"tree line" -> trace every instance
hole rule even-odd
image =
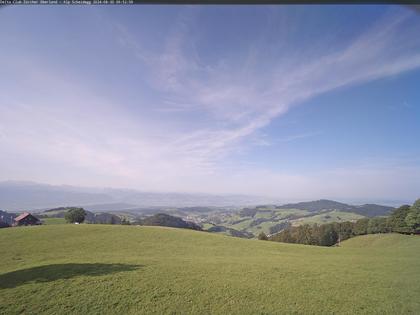
[[[317,224],[311,225],[307,224],[295,227],[289,227],[278,233],[269,237],[262,233],[257,237],[262,240],[268,240],[280,242],[293,243],[323,246],[332,246],[342,241],[355,236],[368,234],[387,233],[395,232],[405,234],[420,234],[420,198],[412,206],[408,205],[404,205],[394,210],[390,216],[386,217],[377,217],[360,219],[355,222],[349,222],[333,223],[318,225]]]

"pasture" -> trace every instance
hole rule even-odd
[[[362,236],[343,242],[341,247],[330,248],[242,239],[195,231],[157,227],[98,225],[51,225],[0,229],[0,239],[3,249],[0,259],[0,314],[253,314],[409,314],[420,313],[420,237],[391,234]]]

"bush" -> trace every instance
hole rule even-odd
[[[261,240],[268,240],[268,239],[267,235],[263,232],[262,232],[258,235],[258,239]]]
[[[121,221],[121,225],[130,225],[131,224],[130,221],[125,218],[124,217]]]
[[[65,220],[69,223],[82,223],[85,219],[86,213],[84,209],[82,208],[71,208],[65,215]]]

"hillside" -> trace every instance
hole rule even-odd
[[[354,221],[364,217],[364,216],[351,212],[324,209],[319,211],[312,211],[297,209],[280,209],[275,206],[261,206],[254,208],[245,208],[240,211],[230,211],[196,215],[189,215],[190,218],[197,221],[210,231],[214,231],[211,227],[216,226],[220,228],[223,227],[232,231],[237,231],[229,234],[237,236],[244,235],[246,238],[249,235],[256,237],[259,233],[263,232],[267,234],[274,234],[290,226],[296,226],[306,224],[319,224],[337,222]]]
[[[221,209],[208,209],[208,212],[192,213],[188,215],[189,220],[199,223],[206,229],[212,232],[216,230],[225,234],[242,237],[255,237],[262,232],[269,235],[275,234],[290,226],[296,226],[306,224],[320,224],[337,222],[354,221],[367,217],[382,216],[389,215],[394,208],[375,204],[355,205],[351,205],[330,200],[316,200],[318,201],[303,202],[281,205],[261,205],[253,207],[244,207],[240,210],[230,209],[225,210]]]
[[[139,222],[141,225],[150,226],[163,226],[168,227],[181,228],[197,230],[202,230],[199,226],[194,223],[185,221],[178,217],[167,215],[169,214],[158,213],[160,214],[153,215],[140,220]]]
[[[350,212],[369,217],[375,216],[388,215],[394,208],[392,207],[374,204],[355,205],[351,205],[343,203],[330,200],[321,199],[316,201],[302,202],[291,204],[287,204],[275,207],[281,209],[294,209],[305,210],[311,212],[318,212],[324,210],[336,210],[346,212]]]
[[[420,268],[418,262],[420,258],[420,238],[415,236],[393,235],[372,235],[352,239],[343,243],[342,247],[327,248],[234,238],[202,232],[172,228],[104,225],[52,225],[35,227],[0,229],[0,239],[8,245],[8,251],[0,256],[0,314],[34,313],[39,314],[83,314],[87,313],[110,314],[170,314],[289,314],[293,313],[308,314],[316,313],[325,314],[404,314],[420,312]]]

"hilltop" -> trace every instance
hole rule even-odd
[[[358,237],[342,243],[342,247],[330,248],[242,239],[189,230],[158,227],[121,226],[111,225],[53,225],[0,230],[0,237],[7,246],[7,253],[0,256],[0,313],[73,314],[89,313],[112,314],[118,313],[131,314],[145,313],[150,314],[264,314],[318,313],[353,314],[397,314],[418,313],[420,309],[420,274],[419,259],[420,237],[392,234]]]

